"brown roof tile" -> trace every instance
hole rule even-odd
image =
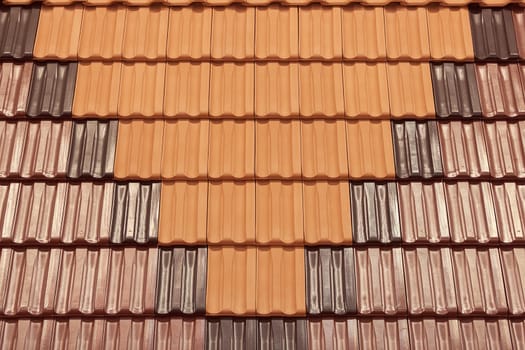
[[[305,277],[304,248],[282,247],[269,247],[267,248],[257,248],[257,267],[256,304],[257,314],[262,315],[304,315],[306,312],[305,299]]]
[[[39,20],[40,10],[40,4],[29,6],[2,6],[0,9],[0,55],[3,59],[7,58],[14,59],[22,59],[26,58],[30,59],[33,55],[34,44]]]
[[[320,59],[324,60],[339,59],[342,57],[342,21],[341,8],[332,6],[323,6],[315,4],[305,7],[299,7],[299,57],[302,59]]]
[[[498,121],[494,123],[483,123],[487,145],[490,171],[492,176],[496,178],[507,177],[516,177],[521,178],[525,177],[525,121],[516,122],[510,121]]]
[[[54,6],[50,7],[44,6],[41,9],[38,27],[33,54],[35,58],[56,59],[63,59],[73,60],[77,58],[78,46],[82,20],[83,7],[79,5],[74,5],[70,6]]]
[[[386,347],[388,349],[408,349],[410,343],[409,340],[408,324],[406,319],[388,319],[374,318],[368,319],[360,317],[358,325],[358,332],[362,348],[369,348],[378,349]]]
[[[430,51],[432,59],[441,60],[472,60],[474,57],[468,7],[456,7],[432,6],[427,8],[428,25],[430,45]]]
[[[265,63],[259,63],[255,65],[255,115],[258,117],[268,117],[272,118],[279,117],[297,117],[299,114],[299,71],[297,63],[287,63],[267,62]]]
[[[302,183],[298,182],[272,181],[257,181],[255,198],[256,200],[256,216],[255,220],[256,226],[256,241],[260,244],[279,244],[284,245],[299,244],[303,244],[304,240],[303,213],[303,188]]]
[[[300,179],[302,174],[301,167],[301,122],[297,120],[258,120],[255,125],[256,129],[255,160],[255,174],[257,178],[276,179]]]
[[[255,221],[256,206],[255,195],[255,182],[210,182],[208,193],[208,209],[207,232],[207,239],[209,244],[250,244],[255,242],[255,230],[256,226]]]
[[[166,72],[164,96],[164,104],[163,115],[170,117],[202,117],[208,115],[208,108],[210,68],[210,64],[205,62],[196,63],[192,62],[167,63]]]
[[[208,183],[204,181],[199,182],[162,182],[160,210],[159,241],[160,244],[206,244],[207,228]]]
[[[519,349],[519,348],[523,348],[525,345],[525,339],[524,335],[525,331],[525,320],[521,319],[517,318],[519,319],[510,319],[509,321],[511,334],[511,338],[515,347]]]
[[[169,8],[165,6],[160,6],[150,5],[150,7],[126,7],[126,23],[124,29],[124,34],[122,44],[122,58],[132,60],[151,60],[162,59],[166,57],[167,38],[168,28],[168,20]]]
[[[266,339],[258,338],[259,322],[265,322],[260,319],[258,320],[253,317],[208,317],[206,321],[206,345],[208,350],[231,349],[236,346],[242,349],[257,349],[257,342],[265,341]]]
[[[525,241],[525,185],[512,182],[505,183],[492,183],[496,220],[500,241],[505,243],[509,243]]]
[[[369,7],[358,4],[352,4],[342,8],[342,26],[343,48],[343,56],[345,59],[376,60],[386,59],[385,23],[384,18],[384,7]]]
[[[315,63],[300,63],[299,70],[300,115],[306,117],[320,117],[324,118],[331,117],[342,117],[344,113],[343,78],[342,65],[339,63],[313,62]]]
[[[338,182],[334,181],[328,182],[322,180],[317,182],[303,182],[303,189],[304,225],[305,239],[305,243],[310,245],[327,244],[347,244],[352,242],[351,222],[350,213],[350,201],[349,186],[347,181]]]
[[[169,14],[169,24],[167,40],[167,59],[184,59],[193,60],[209,58],[211,51],[212,15],[213,9],[210,7],[206,7],[196,4],[191,6],[177,7],[170,7]]]
[[[506,292],[509,309],[509,313],[512,315],[518,315],[522,316],[525,312],[525,265],[525,248],[521,248],[505,249],[506,248],[501,249],[501,259],[503,267],[503,274],[505,282],[505,292]]]
[[[253,59],[255,49],[254,45],[255,29],[255,7],[247,7],[239,5],[232,5],[224,7],[213,7],[211,46],[211,57],[215,59],[224,59],[228,60],[241,59]]]
[[[301,140],[302,146],[301,150],[302,162],[302,169],[303,177],[307,179],[325,179],[348,178],[348,164],[346,144],[346,126],[344,120],[311,120],[311,121],[301,121]]]
[[[516,39],[520,57],[525,59],[525,9],[522,7],[514,7],[513,10],[513,14],[514,30],[516,35]]]
[[[256,314],[257,251],[255,247],[208,247],[208,274],[207,287],[206,310],[208,314],[237,315],[252,315]]]
[[[405,59],[416,60],[427,60],[430,56],[430,49],[426,8],[422,7],[409,7],[401,5],[390,5],[385,7],[385,22],[386,44],[387,57],[391,60]]]
[[[254,111],[255,65],[252,63],[231,63],[215,63],[211,65],[209,101],[209,115],[212,117],[253,117]]]
[[[360,120],[347,122],[347,145],[348,153],[349,173],[351,178],[364,179],[394,178],[395,176],[391,129],[389,121],[374,121]]]
[[[359,343],[358,328],[357,326],[358,320],[353,318],[347,318],[343,319],[337,318],[310,318],[307,320],[308,342],[308,349],[359,349]]]
[[[122,56],[122,48],[125,20],[126,22],[126,8],[123,6],[112,6],[108,7],[84,7],[80,37],[78,44],[78,59],[92,59],[109,60],[120,59]]]
[[[299,52],[299,34],[298,7],[283,6],[275,4],[267,7],[256,7],[255,47],[255,57],[258,59],[294,59],[298,58]]]
[[[116,116],[119,98],[120,78],[122,65],[119,63],[90,62],[92,63],[80,63],[77,72],[77,77],[73,102],[73,116],[84,117],[103,117]]]
[[[21,116],[25,114],[27,105],[30,83],[32,74],[33,64],[29,62],[22,63],[4,62],[0,64],[0,116]]]

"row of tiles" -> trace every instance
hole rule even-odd
[[[257,8],[234,5],[226,7],[187,6],[178,8],[160,7],[85,7],[77,5],[66,7],[17,7],[4,7],[6,38],[2,48],[4,56],[16,58],[33,56],[38,59],[83,60],[335,60],[456,60],[525,58],[525,11],[521,8],[471,8],[463,7],[407,7],[400,5],[390,5],[386,7],[367,7],[359,5],[344,7],[325,7],[318,5],[304,7],[274,6]]]
[[[135,318],[114,319],[88,318],[57,318],[0,320],[0,348],[9,349],[31,350],[53,348],[76,349],[122,349],[225,350],[236,349],[269,350],[274,349],[305,350],[389,349],[393,350],[408,349],[416,350],[439,349],[517,350],[525,348],[525,322],[520,319],[463,318],[459,319],[415,318],[376,319],[372,318],[181,318]]]
[[[63,183],[9,183],[0,185],[0,241],[4,244],[65,244],[154,243],[158,240],[161,245],[193,245],[197,244],[224,245],[282,245],[286,246],[395,243],[418,244],[504,244],[525,242],[525,184],[476,182],[425,183],[321,182],[310,183],[269,181],[243,183],[215,182],[115,183]]]
[[[0,266],[4,272],[0,278],[0,313],[7,316],[48,315],[200,314],[219,315],[291,315],[352,314],[386,316],[403,315],[438,315],[452,317],[459,315],[504,315],[523,316],[525,312],[525,248],[426,248],[377,248],[320,248],[231,246],[211,247],[165,249],[149,248],[28,248],[23,250],[4,248],[0,250]]]
[[[5,62],[0,65],[0,117],[62,117],[60,116],[115,118],[202,118],[223,119],[297,118],[404,119],[443,117],[461,118],[486,116],[499,118],[525,116],[525,64],[419,63],[279,63],[275,62],[257,63],[197,63],[193,62],[163,63],[113,63],[109,62],[73,63],[19,63]]]

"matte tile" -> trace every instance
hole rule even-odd
[[[150,5],[150,7],[126,7],[126,19],[122,43],[122,58],[126,60],[160,60],[166,58],[169,7],[161,6]]]
[[[84,7],[79,41],[78,44],[78,58],[82,60],[90,59],[105,60],[117,60],[122,58],[122,53],[124,29],[126,21],[126,6],[118,6],[100,7]]]
[[[387,57],[391,60],[428,60],[430,57],[430,49],[426,8],[422,7],[408,7],[400,5],[390,5],[385,7],[385,23],[386,45]]]
[[[333,6],[329,7],[316,4],[299,8],[299,57],[302,59],[319,59],[323,60],[340,59],[342,56],[342,21],[341,8]]]
[[[300,115],[303,117],[320,117],[324,118],[333,117],[342,117],[344,113],[343,76],[342,65],[338,63],[315,62],[311,63],[300,63],[299,68]]]
[[[342,8],[342,28],[343,50],[343,58],[353,60],[382,60],[386,58],[385,23],[383,7],[373,7],[363,6],[359,4],[351,4]]]
[[[257,7],[255,11],[255,58],[260,59],[272,59],[281,60],[297,59],[299,55],[299,16],[297,7],[285,6],[274,4],[267,7]]]
[[[190,62],[178,62],[174,63],[168,63],[166,67],[165,79],[164,100],[163,115],[167,117],[208,117],[208,112],[210,73],[210,64],[205,62],[196,63]]]
[[[209,115],[212,117],[238,118],[253,117],[254,113],[255,67],[253,63],[233,63],[214,63],[211,65],[210,84]]]
[[[269,62],[267,63],[259,63],[255,65],[255,113],[256,117],[272,118],[297,117],[299,114],[299,66],[295,63],[285,63]]]
[[[169,24],[167,40],[167,58],[171,60],[179,59],[192,60],[205,59],[210,57],[211,49],[212,17],[213,8],[209,7],[205,7],[198,4],[194,4],[190,6],[180,7],[170,7],[169,12]]]
[[[255,32],[255,7],[246,7],[238,5],[230,5],[226,7],[213,7],[211,46],[211,57],[214,59],[226,59],[230,60],[247,59],[253,59],[255,50],[254,42]]]

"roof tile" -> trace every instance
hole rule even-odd
[[[204,181],[198,182],[177,182],[162,182],[160,211],[159,244],[180,244],[189,245],[206,243],[207,229],[207,217],[208,183]]]
[[[305,244],[313,245],[324,244],[347,244],[352,242],[351,222],[350,213],[350,201],[349,186],[347,181],[338,182],[334,181],[329,182],[323,181],[316,182],[303,182],[303,189],[304,226],[305,240]]]
[[[471,60],[474,58],[472,38],[469,17],[469,11],[467,7],[456,7],[432,6],[427,8],[428,25],[430,45],[430,51],[432,59],[441,60]]]
[[[503,267],[503,274],[505,282],[505,290],[507,297],[509,308],[509,313],[512,315],[521,315],[525,314],[525,294],[524,290],[525,282],[525,248],[521,248],[505,249],[506,248],[501,249],[501,259]]]
[[[393,147],[390,123],[388,120],[380,121],[359,120],[347,122],[347,143],[349,170],[350,178],[365,179],[374,179],[395,178]]]
[[[390,349],[407,349],[410,343],[409,340],[408,325],[406,319],[373,319],[359,318],[358,331],[361,346],[365,348],[370,347],[377,349],[383,347]]]
[[[422,7],[409,7],[401,5],[390,5],[385,7],[385,22],[386,44],[387,57],[391,60],[405,59],[416,60],[428,60],[430,57],[430,49],[426,8]]]
[[[258,117],[268,117],[272,118],[279,117],[297,117],[299,114],[299,69],[297,63],[264,62],[266,63],[259,63],[255,65],[255,115]]]
[[[61,178],[65,177],[68,165],[68,156],[72,131],[72,123],[68,121],[59,122],[45,121],[32,122],[24,121],[12,122],[0,121],[0,178]]]
[[[304,117],[320,117],[324,118],[331,117],[342,117],[344,113],[343,78],[342,64],[338,63],[313,62],[314,63],[301,63],[299,69],[300,115]]]
[[[255,125],[256,129],[255,160],[255,174],[257,178],[276,179],[300,179],[302,174],[301,167],[301,122],[297,120],[258,120]]]
[[[522,7],[515,7],[511,10],[513,10],[513,16],[514,28],[519,54],[522,59],[525,58],[525,9]]]
[[[310,318],[307,320],[308,324],[308,337],[309,343],[308,349],[312,350],[319,349],[359,349],[358,319],[352,318],[321,318]]]
[[[257,248],[257,267],[256,304],[257,314],[262,315],[304,315],[306,311],[305,300],[305,275],[304,248],[282,247]]]
[[[121,69],[121,63],[115,63],[93,62],[91,63],[80,63],[78,67],[73,104],[72,112],[74,116],[83,117],[103,117],[116,116],[118,107]]]
[[[12,58],[16,59],[27,58],[31,58],[33,54],[33,50],[39,18],[40,10],[40,6],[32,5],[34,6],[4,6],[0,7],[0,57],[5,58]]]
[[[126,6],[118,6],[100,7],[89,7],[87,6],[83,8],[83,14],[82,23],[78,45],[78,58],[82,60],[88,59],[111,60],[122,59],[122,47],[125,23],[126,21]]]
[[[381,60],[386,58],[385,24],[384,17],[384,7],[369,7],[358,4],[352,4],[342,8],[342,27],[343,49],[343,56],[345,59],[372,60]]]
[[[392,128],[394,143],[394,150],[396,171],[396,175],[400,178],[421,178],[442,177],[443,172],[437,122],[433,121],[406,121],[404,122],[400,121],[398,122],[392,122]]]
[[[471,63],[464,64],[452,63],[435,63],[431,65],[431,72],[436,112],[436,116],[443,117],[460,116],[464,117],[481,116],[482,111],[476,78],[476,74],[475,65]]]
[[[498,121],[494,123],[485,123],[483,124],[487,146],[489,165],[491,176],[496,178],[509,177],[516,177],[521,178],[525,177],[525,121],[516,122],[510,121]]]
[[[520,242],[525,241],[525,185],[512,182],[505,183],[492,183],[497,229],[501,242],[508,243]]]
[[[388,118],[390,115],[390,109],[388,95],[388,90],[386,66],[384,63],[347,63],[343,65],[344,86],[345,108],[345,115],[349,117],[361,117]]]
[[[331,7],[314,4],[306,7],[299,7],[299,57],[302,59],[320,59],[324,60],[339,59],[342,57],[342,21],[341,8],[332,6]]]
[[[257,251],[255,247],[244,247],[209,247],[208,270],[208,291],[206,301],[206,310],[208,314],[237,315],[254,315],[256,310]],[[236,340],[243,335],[231,334],[231,326],[221,332],[227,332],[230,334],[224,334]],[[255,337],[249,337],[247,333],[245,341],[255,341]],[[212,330],[208,325],[208,333],[210,336],[210,331],[218,332],[218,329]],[[228,341],[224,338],[223,342]]]
[[[44,6],[41,8],[34,48],[34,57],[42,59],[74,60],[77,58],[78,46],[81,28],[83,9],[82,5],[73,5],[69,6]]]
[[[306,325],[307,323],[306,319],[300,318],[262,318],[258,320],[258,333],[257,337],[258,341],[257,348],[262,349],[268,346],[275,348],[290,349],[307,349],[307,345],[308,341]]]
[[[253,63],[237,63],[230,62],[228,63],[215,63],[211,65],[209,103],[209,113],[210,117],[253,117],[254,111],[255,67]]]
[[[208,193],[208,209],[207,232],[207,239],[209,244],[250,244],[255,242],[255,230],[256,226],[255,221],[256,206],[255,195],[255,182],[210,182]]]
[[[166,56],[168,25],[168,20],[169,8],[165,6],[150,5],[149,7],[126,7],[126,19],[122,44],[122,55],[123,59],[132,60],[156,60],[165,58]]]
[[[257,349],[258,331],[258,320],[254,318],[240,318],[207,318],[206,323],[206,348],[210,350],[235,349],[236,346],[240,349]]]
[[[192,62],[167,63],[166,70],[164,98],[164,106],[163,115],[169,117],[203,117],[208,115],[210,64],[205,62],[196,63]]]
[[[225,7],[214,7],[212,19],[211,52],[211,57],[214,59],[236,60],[241,59],[253,59],[255,49],[254,45],[255,31],[255,7],[247,7],[239,5],[230,5]]]
[[[186,314],[199,314],[205,312],[206,296],[207,247],[177,247],[170,249],[158,249],[159,254],[158,265],[158,276],[155,276],[157,281],[155,303],[155,314],[181,313]]]
[[[26,112],[27,103],[33,67],[33,62],[16,63],[10,62],[4,62],[0,64],[0,116],[4,116],[8,117],[15,116],[23,116]]]
[[[523,335],[525,331],[525,321],[521,319],[509,319],[508,321],[510,325],[511,336],[510,339],[512,340],[514,347],[519,348],[517,349],[524,347],[525,345],[525,339]]]
[[[306,292],[307,312],[311,315],[315,315],[327,313],[340,315],[356,312],[356,296],[354,252],[353,248],[345,247],[347,248],[312,248],[306,249]]]
[[[399,183],[398,186],[401,227],[404,242],[408,243],[421,242],[428,242],[432,243],[445,242],[450,241],[450,233],[448,223],[448,217],[445,199],[444,185],[440,182],[431,183],[410,182],[406,183]]]
[[[371,182],[365,182],[363,183],[352,183],[350,184],[353,242],[358,243],[364,243],[375,242],[388,243],[401,241],[401,229],[399,215],[399,205],[398,201],[397,188],[394,182],[383,183]]]
[[[206,7],[196,4],[195,5],[182,7],[170,7],[169,14],[169,24],[167,40],[167,59],[184,59],[193,60],[209,58],[211,51],[212,15],[213,9],[210,7]]]
[[[256,241],[260,244],[282,244],[286,245],[297,244],[303,244],[304,240],[303,213],[303,190],[301,182],[261,181],[256,182],[256,216],[255,220],[256,224]]]
[[[255,11],[256,20],[255,35],[255,58],[260,59],[297,59],[299,54],[299,22],[298,7],[283,6],[275,4],[267,7],[257,7]]]
[[[31,82],[29,90],[27,110],[27,115],[31,117],[42,116],[50,116],[54,117],[69,116],[72,114],[72,109],[77,71],[77,63],[66,63],[48,62],[46,63],[34,63],[33,68]]]
[[[348,162],[346,144],[346,126],[344,120],[312,120],[308,121],[301,121],[301,140],[302,146],[301,150],[302,162],[302,171],[304,179],[325,179],[348,178]]]

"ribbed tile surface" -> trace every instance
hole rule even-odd
[[[4,62],[0,66],[0,116],[10,117],[15,116],[22,116],[26,113],[29,89],[33,67],[31,62],[20,63]]]
[[[39,20],[40,6],[0,6],[0,56],[3,58],[15,58],[13,59],[29,58],[32,56],[36,33]]]

